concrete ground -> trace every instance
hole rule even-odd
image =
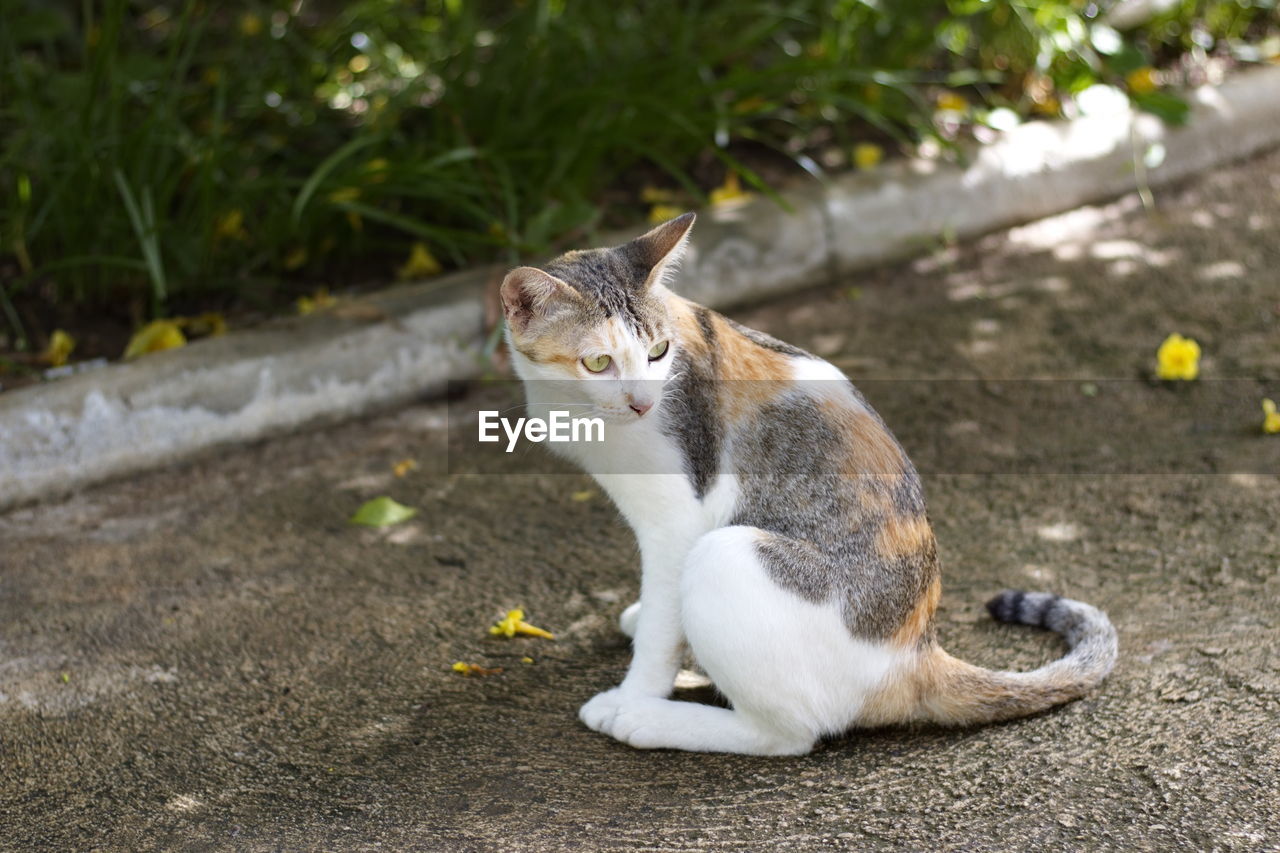
[[[0,850],[201,850],[930,849],[1280,850],[1280,437],[1261,436],[1261,396],[1280,397],[1280,152],[1162,193],[1150,213],[1131,199],[999,235],[733,316],[835,360],[860,382],[909,451],[921,458],[945,571],[939,631],[951,653],[993,667],[1030,668],[1062,652],[1053,636],[989,622],[980,603],[1003,586],[1050,589],[1107,609],[1121,634],[1121,657],[1114,675],[1086,699],[1028,720],[967,730],[897,729],[850,733],[801,758],[772,759],[635,751],[585,730],[575,708],[622,675],[629,651],[615,618],[637,592],[635,543],[588,478],[572,472],[467,477],[449,469],[443,405],[426,403],[356,423],[250,446],[0,516]],[[1156,346],[1172,330],[1202,342],[1204,380],[1193,390],[1147,382]],[[1070,377],[1068,407],[1012,430],[1027,377]],[[360,502],[385,493],[420,510],[411,522],[376,532],[345,522]],[[558,639],[492,639],[485,628],[514,605]],[[1211,414],[1198,413],[1197,402],[1221,377],[1244,379]],[[461,659],[504,671],[468,678],[449,668]],[[408,457],[420,467],[396,478],[391,466]],[[1126,380],[1114,406],[1108,379]]]

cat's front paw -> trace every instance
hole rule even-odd
[[[665,700],[642,696],[616,688],[596,695],[581,708],[580,717],[589,728],[636,748],[651,749],[670,745],[671,730],[661,713],[670,703]]]
[[[619,688],[614,688],[598,694],[582,706],[579,713],[580,720],[589,728],[602,734],[611,735],[614,722],[625,704],[624,696]]]

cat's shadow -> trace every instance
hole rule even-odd
[[[677,674],[671,699],[728,708],[732,707],[727,700],[716,688],[711,680],[703,673],[696,669],[683,669]]]

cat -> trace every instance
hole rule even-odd
[[[634,531],[641,553],[640,597],[621,614],[621,630],[632,638],[634,655],[622,683],[586,701],[578,716],[587,727],[635,747],[764,755],[805,755],[819,739],[855,728],[917,722],[963,725],[1017,718],[1080,697],[1107,676],[1117,656],[1117,635],[1106,615],[1088,604],[1050,594],[1004,591],[986,605],[996,620],[1049,628],[1066,638],[1068,654],[1030,673],[992,671],[953,658],[938,645],[933,624],[940,588],[936,545],[917,472],[883,422],[836,366],[682,298],[667,287],[696,217],[688,212],[619,247],[569,252],[540,268],[518,267],[505,276],[501,291],[508,346],[531,412],[572,404],[604,419],[611,437],[607,443],[550,445],[594,475]],[[686,646],[731,707],[670,700]]]

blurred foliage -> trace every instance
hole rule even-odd
[[[378,0],[253,3],[0,0],[0,313],[22,338],[11,297],[37,287],[42,298],[91,306],[131,299],[157,317],[176,299],[228,291],[269,292],[279,280],[359,267],[368,278],[389,275],[418,245],[449,267],[494,257],[509,260],[588,234],[601,221],[604,192],[627,183],[629,169],[663,170],[691,203],[707,201],[690,164],[712,155],[758,191],[766,187],[739,152],[764,146],[816,169],[811,155],[820,144],[849,156],[861,143],[947,141],[999,115],[999,126],[1029,115],[1071,113],[1073,96],[1101,82],[1128,90],[1139,104],[1175,121],[1185,107],[1168,89],[1189,57],[1268,58],[1276,31],[1275,0],[1181,0],[1141,28],[1123,34],[1101,23],[1108,0],[895,0],[656,0],[615,4],[567,0]]]

